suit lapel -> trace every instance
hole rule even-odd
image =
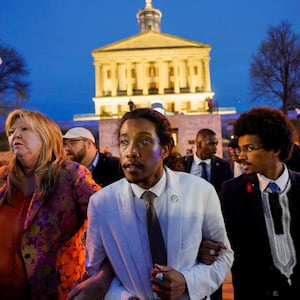
[[[44,201],[45,201],[45,197],[43,198],[38,197],[38,194],[36,190],[35,190],[34,194],[33,194],[31,202],[29,206],[26,218],[24,224],[24,229],[26,230],[36,215],[38,211],[41,207]]]
[[[299,201],[300,187],[300,180],[299,176],[292,172],[290,172],[291,186],[291,187],[288,193],[287,193],[291,218],[291,224],[290,228],[293,239],[296,246],[296,247],[300,247],[299,237],[300,217],[300,205]],[[300,253],[297,258],[298,260],[300,256]]]
[[[190,156],[185,156],[185,158],[183,162],[185,167],[185,171],[189,173],[190,173],[191,168],[192,166],[193,160],[193,158],[194,160],[193,155],[188,155]]]
[[[215,184],[217,171],[216,169],[217,165],[216,167],[216,161],[213,157],[211,160],[211,176],[210,181],[214,186]]]
[[[261,194],[259,187],[259,183],[258,180],[257,175],[251,175],[247,177],[245,188],[245,200],[246,204],[245,208],[246,208],[245,212],[249,211],[248,212],[248,214],[252,220],[251,222],[254,220],[259,220],[259,228],[260,227],[262,222],[265,223],[264,220],[262,201]],[[249,215],[252,214],[251,216]]]
[[[246,192],[245,198],[246,204],[244,213],[241,212],[241,218],[248,218],[249,229],[249,230],[255,239],[258,244],[262,245],[261,249],[269,249],[264,253],[261,254],[264,256],[270,258],[271,251],[269,241],[267,229],[264,214],[264,212],[260,188],[259,187],[259,182],[256,174],[254,175],[246,176],[248,179],[245,190]]]
[[[1,178],[0,187],[0,204],[1,206],[4,201],[6,197],[8,189],[8,185],[7,178],[6,176],[3,178]]]
[[[182,198],[179,191],[180,184],[177,177],[166,168],[167,180],[167,186],[166,193],[167,191],[168,211],[168,236],[167,245],[168,265],[175,267],[179,265],[180,242],[182,239],[182,211],[181,207],[182,203]],[[174,216],[178,216],[175,219]]]

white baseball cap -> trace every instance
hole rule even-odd
[[[75,127],[70,129],[63,135],[63,139],[68,139],[85,138],[90,139],[94,144],[95,142],[95,138],[93,134],[87,129],[83,127]]]

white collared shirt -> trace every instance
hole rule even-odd
[[[211,159],[207,159],[203,160],[199,158],[195,153],[193,156],[194,157],[191,168],[190,173],[191,174],[201,177],[202,173],[202,167],[200,164],[201,162],[205,162],[207,165],[207,170],[208,180],[210,183],[211,177]]]
[[[237,177],[241,175],[242,174],[244,174],[244,170],[242,169],[241,164],[235,161],[234,161],[233,165],[234,177]]]
[[[91,164],[88,166],[89,171],[92,172],[93,172],[94,169],[97,165],[100,158],[100,156],[99,152],[97,152],[95,157]]]
[[[295,248],[291,234],[289,228],[290,228],[291,218],[289,209],[287,193],[290,189],[291,185],[288,171],[286,166],[284,164],[284,171],[281,176],[274,181],[260,174],[257,174],[259,182],[263,205],[265,221],[266,223],[273,260],[274,264],[280,271],[284,275],[288,278],[293,274],[293,269],[296,264],[296,257]],[[273,181],[280,187],[279,200],[280,204],[282,208],[282,218],[284,233],[282,234],[275,234],[273,220],[271,214],[268,198],[268,192],[271,192],[268,187],[269,182]]]

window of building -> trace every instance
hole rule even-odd
[[[198,75],[198,70],[197,66],[194,66],[194,75]]]
[[[174,76],[174,68],[172,67],[170,67],[169,71],[169,75],[172,76]]]
[[[131,78],[136,78],[136,71],[133,67],[133,69],[131,69]]]
[[[156,75],[156,71],[154,66],[150,66],[149,71],[149,76],[151,77],[155,77]]]

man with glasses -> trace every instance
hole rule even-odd
[[[67,155],[70,159],[79,163],[87,167],[92,174],[93,179],[101,186],[103,187],[123,177],[123,173],[120,165],[118,157],[108,157],[104,154],[98,151],[97,149],[94,135],[87,129],[83,127],[75,127],[68,130],[63,137],[64,148]]]
[[[234,126],[234,133],[238,138],[238,150],[239,158],[245,174],[225,182],[220,193],[220,198],[228,236],[235,254],[235,259],[232,269],[232,274],[235,300],[251,300],[256,299],[263,300],[278,299],[276,300],[298,299],[300,294],[300,196],[300,174],[290,171],[283,162],[289,157],[293,144],[293,127],[290,121],[281,111],[267,107],[261,107],[242,113]]]

